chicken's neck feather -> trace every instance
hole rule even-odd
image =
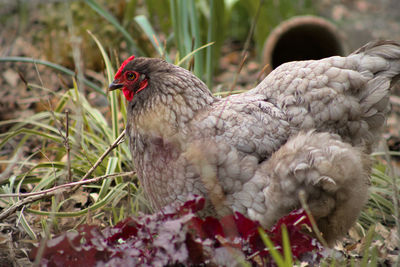
[[[206,85],[192,73],[182,68],[171,65],[171,68],[166,71],[160,71],[152,74],[148,87],[135,97],[129,104],[128,120],[133,131],[144,135],[169,136],[174,135],[185,130],[187,125],[194,117],[196,113],[204,110],[216,100]]]

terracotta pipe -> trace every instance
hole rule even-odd
[[[347,51],[345,46],[343,37],[335,25],[322,18],[314,16],[301,16],[294,17],[279,24],[270,34],[265,43],[263,53],[263,63],[269,65],[268,69],[270,71],[283,63],[296,60],[319,59],[335,55],[345,55]]]

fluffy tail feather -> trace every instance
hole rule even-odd
[[[389,100],[390,88],[400,79],[400,44],[393,41],[384,41],[382,40],[369,43],[357,50],[348,57],[350,61],[353,57],[357,63],[356,69],[362,76],[370,78],[359,93],[358,97],[362,112],[362,118],[368,125],[369,130],[374,138],[373,142],[378,138],[385,120],[386,116],[389,111]],[[370,146],[372,144],[366,143]]]
[[[367,199],[370,169],[370,158],[359,149],[341,141],[339,136],[327,133],[317,133],[312,131],[307,133],[302,133],[292,138],[284,145],[266,162],[262,165],[251,182],[267,181],[267,185],[263,191],[265,198],[263,203],[267,208],[267,212],[256,217],[265,226],[269,227],[278,219],[294,209],[301,207],[298,195],[301,189],[306,193],[307,202],[323,236],[330,245],[345,234],[356,220]]]

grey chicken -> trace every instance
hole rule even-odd
[[[366,200],[371,166],[369,155],[381,132],[389,109],[389,89],[400,74],[400,45],[392,41],[377,41],[368,44],[346,57],[336,56],[319,60],[291,62],[282,65],[272,72],[256,87],[248,92],[223,98],[214,97],[204,83],[187,70],[155,58],[128,58],[120,68],[108,90],[122,89],[128,103],[128,121],[126,130],[138,177],[151,204],[156,210],[176,200],[185,201],[188,194],[203,195],[206,199],[205,215],[221,216],[236,210],[268,227],[292,210],[301,207],[298,194],[303,191],[312,213],[325,239],[331,244],[345,234],[357,218]]]

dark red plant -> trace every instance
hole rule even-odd
[[[44,251],[40,262],[42,266],[146,266],[199,265],[203,264],[212,266],[231,265],[241,260],[250,262],[254,266],[272,266],[273,262],[259,235],[259,223],[251,220],[237,212],[219,219],[211,217],[201,218],[195,214],[204,207],[204,198],[193,196],[190,200],[182,204],[176,204],[168,206],[161,211],[152,215],[142,215],[136,218],[130,217],[113,226],[100,230],[97,226],[81,225],[77,230],[64,233],[43,243]],[[300,259],[308,253],[313,252],[315,264],[319,259],[320,244],[313,238],[301,231],[304,225],[311,226],[306,214],[303,210],[298,210],[281,219],[267,234],[279,250],[282,242],[281,226],[285,224],[288,230],[293,255],[295,259]],[[32,261],[38,256],[39,248],[34,248],[29,255]]]

